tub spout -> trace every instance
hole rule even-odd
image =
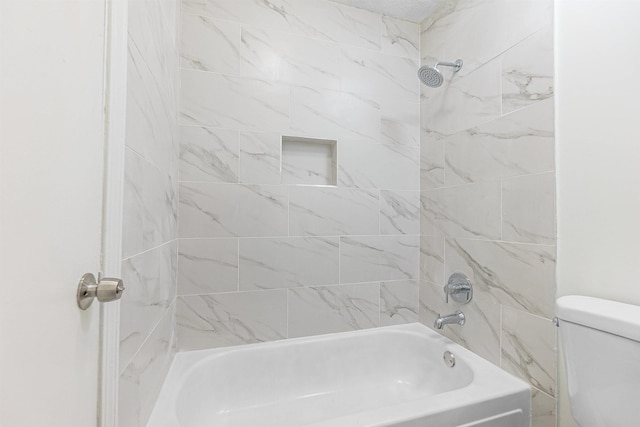
[[[459,310],[454,313],[447,315],[441,316],[439,313],[434,322],[434,327],[437,329],[441,329],[447,324],[453,324],[464,325],[465,321],[465,317],[464,313]]]

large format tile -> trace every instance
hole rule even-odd
[[[418,102],[401,102],[395,101],[383,101],[381,108],[381,142],[388,144],[394,144],[418,146],[420,143],[420,106]]]
[[[289,87],[281,83],[234,77],[214,73],[182,69],[181,75],[182,79],[181,92],[181,106],[180,113],[182,125],[200,125],[245,130],[268,131],[279,131],[286,130],[289,125]]]
[[[280,186],[194,183],[183,183],[180,187],[180,218],[179,229],[180,237],[199,237],[262,236],[287,236],[287,224],[288,197],[286,187]]]
[[[503,236],[504,240],[528,243],[554,244],[556,240],[555,201],[555,172],[524,176],[504,180],[502,184],[502,210]]]
[[[240,256],[239,285],[241,290],[248,290],[282,288],[337,284],[339,280],[339,244],[338,237],[296,237],[292,238],[270,238],[240,239]]]
[[[126,121],[126,145],[163,172],[171,174],[177,165],[176,156],[178,147],[177,122],[179,63],[176,28],[176,10],[172,8],[172,2],[147,2],[139,1],[129,3],[128,47]]]
[[[416,73],[419,67],[417,60],[392,56],[366,49],[349,47],[342,49],[340,59],[342,67],[342,90],[350,92],[364,94],[380,101],[391,100],[417,103],[419,99],[420,88]]]
[[[462,2],[447,2],[454,7],[445,8],[443,14],[432,18],[433,23],[426,29],[426,35],[421,39],[429,42],[420,47],[424,53],[428,53],[446,61],[462,58],[466,63],[460,72],[462,76],[473,72],[487,62],[542,28],[551,25],[553,14],[553,2],[549,0],[525,0],[514,2],[510,0],[469,0]]]
[[[337,65],[339,48],[337,44],[320,40],[288,34],[282,32],[243,27],[242,32],[242,75],[254,78],[272,80],[294,85],[339,90],[340,88],[341,76]]]
[[[184,12],[250,25],[258,25],[263,28],[287,30],[291,28],[292,12],[292,0],[272,0],[268,3],[258,0],[236,0],[232,1],[224,0],[184,0],[182,6]]]
[[[293,24],[294,30],[298,33],[307,35],[311,37],[328,40],[335,42],[376,50],[380,50],[381,42],[381,22],[382,18],[380,14],[330,1],[304,0],[292,0],[294,16]]]
[[[379,326],[379,302],[380,298],[379,283],[359,284],[289,289],[288,305],[289,309],[289,337],[296,337],[356,330]]]
[[[445,148],[446,152],[445,180],[448,185],[452,185],[483,181],[554,170],[554,108],[553,99],[528,107],[502,117],[494,121],[458,133],[446,138]]]
[[[125,179],[123,193],[123,257],[127,258],[158,246],[176,237],[177,221],[177,198],[175,192],[175,178],[162,171],[128,148],[125,151]]]
[[[243,183],[268,184],[279,184],[281,181],[281,136],[277,133],[259,133],[241,132],[239,142],[239,181]]]
[[[176,294],[176,275],[177,243],[173,241],[122,262],[122,278],[127,289],[125,298],[120,301],[120,367],[126,367],[134,355],[140,348],[173,300]]]
[[[227,346],[276,340],[286,338],[287,300],[286,290],[271,290],[268,291],[243,292],[211,295],[183,296],[177,298],[177,324],[178,350],[184,351]]]
[[[421,192],[421,233],[425,235],[442,235],[450,237],[459,237],[500,239],[501,235],[501,199],[500,182],[497,181],[436,189]]]
[[[499,58],[485,64],[469,75],[463,76],[458,73],[454,73],[445,67],[441,70],[445,76],[445,81],[440,88],[429,88],[423,85],[421,100],[421,114],[423,118],[422,128],[426,131],[434,131],[441,134],[449,135],[498,118],[501,114],[501,88],[500,65]]]
[[[234,131],[204,127],[182,126],[180,129],[181,133],[180,150],[180,181],[227,182],[231,183],[238,182],[238,158],[239,154],[238,133]]]
[[[396,55],[414,59],[418,59],[420,54],[419,50],[420,46],[420,31],[419,24],[383,15],[382,20],[383,25],[382,32],[382,52],[386,54]]]
[[[426,132],[421,132],[420,153],[420,189],[425,190],[444,186],[445,180],[445,152],[444,137],[439,135]]]
[[[304,235],[327,236],[332,235],[367,235],[378,234],[379,228],[379,197],[377,191],[346,188],[299,186],[291,186],[289,190],[289,232],[291,236]]]
[[[499,302],[512,308],[524,310],[537,315],[549,318],[554,316],[555,292],[555,247],[549,246],[457,239],[447,239],[445,251],[446,267],[446,276],[455,272],[465,273],[474,285],[474,298],[478,295],[487,294]]]
[[[239,23],[225,20],[220,20],[188,13],[182,13],[181,59],[181,67],[183,68],[214,72],[231,75],[238,75],[240,67],[241,27]]]
[[[368,95],[361,95],[345,92],[317,89],[306,87],[291,87],[291,131],[300,136],[307,136],[326,139],[347,139],[364,140],[372,142],[379,142],[380,138],[381,120],[380,104]]]
[[[417,281],[390,281],[390,282],[380,282],[380,326],[387,326],[401,324],[412,323],[418,321],[418,299],[419,289]]]
[[[556,399],[532,387],[531,391],[532,393],[532,418],[531,427],[556,427],[557,423],[557,403]]]
[[[549,26],[510,49],[502,55],[502,110],[504,114],[549,98],[553,96],[554,90],[553,28]]]
[[[552,396],[556,395],[556,328],[551,320],[531,315],[528,313],[503,307],[502,318],[502,347],[501,368],[521,378],[537,388]]]
[[[434,284],[439,284],[441,285],[445,283],[444,271],[445,265],[444,255],[445,249],[445,241],[444,237],[423,236],[420,236],[420,280]]]
[[[341,283],[352,283],[395,280],[414,279],[418,277],[419,263],[419,236],[363,236],[361,237],[342,237],[340,241],[340,275]]]
[[[178,257],[178,295],[201,294],[238,291],[238,238],[229,238],[227,239],[179,239]]]
[[[380,234],[386,235],[403,234],[420,234],[420,191],[398,191],[380,190]]]
[[[253,27],[283,31],[291,34],[304,35],[318,39],[354,45],[379,50],[381,43],[381,18],[379,14],[329,1],[305,0],[271,0],[267,3],[257,0],[185,0],[183,7],[186,12],[238,22]]]
[[[374,188],[393,190],[418,190],[420,170],[419,147],[378,144],[358,143],[351,141],[343,141],[338,143],[338,185],[347,187]]]
[[[123,371],[119,378],[119,389],[118,396],[119,400],[118,425],[136,427],[143,427],[147,425],[147,421],[152,411],[163,384],[164,379],[170,368],[176,350],[175,329],[175,306],[173,303],[166,311],[162,318],[135,356],[127,366],[122,367]]]

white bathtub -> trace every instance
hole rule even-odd
[[[226,348],[177,353],[147,427],[296,427],[300,426],[327,427],[388,426],[419,427],[519,427],[530,426],[530,391],[527,384],[502,371],[493,365],[420,324],[405,325]],[[457,362],[454,367],[447,366],[442,358],[445,351],[453,353]]]

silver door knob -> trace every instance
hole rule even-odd
[[[77,296],[77,302],[80,309],[85,310],[90,306],[96,297],[100,302],[108,302],[120,299],[125,289],[122,279],[112,278],[101,278],[98,284],[94,275],[90,273],[86,273],[82,277],[78,285]]]

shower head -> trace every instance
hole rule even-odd
[[[455,73],[461,69],[463,62],[460,58],[453,63],[445,62],[438,62],[433,66],[423,66],[419,69],[418,74],[420,80],[427,86],[435,88],[439,87],[444,83],[444,78],[442,74],[438,68],[439,65],[453,67]]]

